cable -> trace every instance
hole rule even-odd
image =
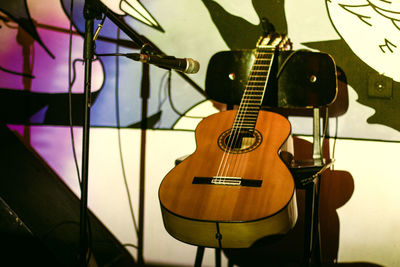
[[[162,95],[163,84],[165,81],[167,77],[167,75],[171,75],[171,70],[169,70],[165,72],[161,79],[159,88],[158,103],[159,101],[158,108],[158,112],[162,111],[161,110],[161,107],[165,102],[168,98],[166,97],[162,100],[161,100],[162,98],[161,93]]]
[[[158,90],[158,108],[157,112],[160,113],[161,113],[161,109],[163,104],[167,101],[168,98],[166,97],[163,98],[165,99],[162,99],[163,85],[168,74],[172,70],[169,70],[165,72],[161,78]],[[159,120],[154,124],[154,128],[158,128],[160,125],[160,121],[162,120]]]
[[[32,78],[30,79],[36,78],[33,75],[25,73],[13,71],[2,67],[0,65],[0,70],[5,72],[8,73],[21,76],[23,77]]]
[[[297,53],[303,51],[309,51],[305,49],[301,49],[299,50],[295,50],[290,53],[288,57],[284,60],[280,66],[280,67],[276,75],[276,79],[278,79],[281,74],[283,70],[286,66],[289,60]]]
[[[72,27],[73,27],[72,21],[73,15],[73,0],[71,0],[70,7],[70,17],[69,34],[69,38],[68,61],[68,96],[69,118],[69,124],[71,140],[71,146],[72,146],[74,162],[77,174],[77,176],[80,188],[81,188],[81,183],[80,172],[78,163],[77,158],[75,146],[75,141],[73,129],[72,106],[72,86],[75,80],[75,66],[73,71],[74,75],[71,81],[72,72],[71,68],[72,62],[72,41],[73,31]],[[77,60],[74,60],[74,65],[76,61]]]
[[[117,127],[118,139],[119,153],[123,178],[126,191],[129,204],[130,212],[136,234],[138,234],[139,230],[136,221],[135,215],[133,210],[133,206],[132,202],[129,188],[123,159],[122,146],[120,129],[121,129],[120,123],[119,104],[119,58],[120,57],[116,56],[116,66],[115,93],[116,115]],[[117,40],[119,40],[120,36],[120,30],[118,27],[117,34]],[[117,43],[116,48],[118,54],[119,50],[119,46]]]
[[[83,65],[84,61],[84,60],[80,58],[76,58],[78,59],[74,59],[74,61],[72,63],[73,70],[72,74],[71,87],[71,89],[74,83],[75,83],[76,77],[76,63],[78,62],[82,62]]]
[[[205,117],[203,116],[192,116],[186,115],[177,110],[173,103],[171,93],[171,72],[168,77],[167,89],[169,102],[170,102],[170,105],[173,111],[180,116],[183,117],[195,119],[202,119]]]

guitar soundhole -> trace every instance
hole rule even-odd
[[[218,146],[224,151],[237,154],[240,153],[246,153],[255,149],[260,145],[262,141],[262,137],[260,132],[256,130],[252,131],[246,130],[235,130],[229,129],[221,134],[218,139]]]

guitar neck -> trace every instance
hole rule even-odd
[[[233,129],[240,129],[252,131],[254,130],[257,119],[265,93],[270,72],[275,52],[275,46],[264,46],[258,48],[256,52],[256,58],[251,70],[247,84],[233,125]]]

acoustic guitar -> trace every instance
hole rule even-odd
[[[288,39],[271,35],[260,38],[255,49],[255,60],[238,109],[217,113],[202,120],[197,127],[195,133],[197,147],[195,152],[171,170],[162,181],[159,190],[159,197],[164,225],[167,231],[178,240],[198,246],[228,248],[242,248],[249,247],[256,241],[263,237],[284,234],[293,227],[297,219],[297,212],[294,181],[289,170],[279,156],[280,149],[290,134],[291,128],[289,121],[277,113],[261,110],[261,105],[265,92],[274,56],[279,49],[283,49]]]

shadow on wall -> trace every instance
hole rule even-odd
[[[350,173],[342,170],[326,170],[322,175],[320,187],[320,225],[321,247],[321,254],[323,266],[339,265],[348,266],[383,266],[378,264],[365,262],[340,263],[336,263],[338,255],[340,231],[340,221],[336,210],[346,204],[350,199],[354,191],[354,182]],[[279,239],[273,238],[269,238],[247,249],[225,249],[224,252],[230,263],[243,267],[248,266],[300,266],[302,262],[304,249],[305,205],[305,190],[297,189],[297,196],[299,216],[295,227],[287,234]],[[306,140],[294,137],[295,160],[312,158],[312,144]],[[329,144],[327,139],[324,145],[324,153],[329,156]]]

